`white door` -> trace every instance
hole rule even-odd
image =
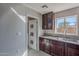
[[[37,28],[38,30],[37,25],[37,21],[35,20],[29,20],[29,48],[36,49],[36,45],[37,33]]]

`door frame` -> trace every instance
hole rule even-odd
[[[27,34],[28,32],[27,36],[28,34],[27,40],[28,38],[27,43],[27,49],[29,45],[28,41],[29,43],[29,32],[28,27],[29,29],[28,25],[29,21],[28,17],[35,18],[37,21],[37,28],[38,26],[37,33],[37,37],[36,46],[36,50],[39,51],[39,34],[38,36],[39,30],[38,31],[39,27],[39,22],[38,24],[39,18],[37,17],[32,15],[28,15],[26,16],[27,20],[26,18],[27,22]]]

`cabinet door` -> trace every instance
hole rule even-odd
[[[59,56],[63,56],[64,54],[64,42],[54,41],[52,41],[51,50],[51,54]]]
[[[42,29],[47,29],[47,14],[43,14],[45,15],[42,15]]]
[[[79,56],[79,45],[72,44],[70,43],[66,43],[65,50],[65,55],[68,56]]]
[[[59,56],[64,56],[64,46],[56,45],[55,46],[55,54]]]
[[[45,41],[45,52],[49,54],[50,54],[50,40],[49,39],[45,39],[46,43]]]
[[[50,53],[53,57],[55,54],[55,44],[52,43],[52,39],[50,42]]]
[[[79,56],[79,50],[71,48],[67,48],[68,50],[68,56]]]
[[[55,25],[54,15],[53,12],[48,13],[44,14],[42,16],[42,29],[54,29]]]
[[[42,29],[45,29],[45,15],[42,15]]]
[[[45,46],[44,39],[43,38],[39,38],[39,49],[43,51],[45,50]]]
[[[41,38],[40,37],[39,44],[39,49],[42,50],[42,51],[47,53],[50,54],[50,40],[49,39]]]
[[[48,14],[47,19],[47,23],[48,21],[47,27],[48,29],[52,29],[53,23],[53,13],[48,13],[47,16]]]

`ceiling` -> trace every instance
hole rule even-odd
[[[79,6],[79,3],[25,3],[27,4],[23,4],[26,6],[33,9],[34,10],[42,14],[52,11],[54,12],[58,12],[64,10],[72,8],[77,7]],[[47,5],[49,7],[47,8],[42,8],[43,5]]]

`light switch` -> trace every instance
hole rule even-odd
[[[18,36],[21,36],[22,34],[23,33],[19,32],[15,34]]]

